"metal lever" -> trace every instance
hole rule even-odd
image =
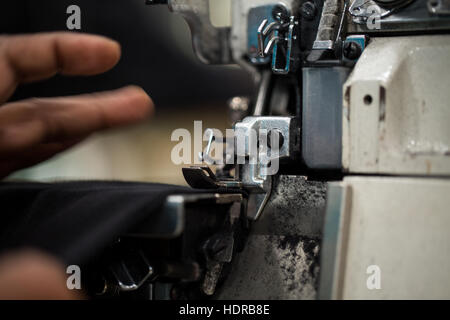
[[[288,74],[291,68],[291,58],[293,46],[293,41],[296,40],[296,35],[294,35],[295,26],[299,23],[296,21],[293,15],[290,19],[287,38],[285,39],[287,43],[286,54],[286,61],[283,69],[277,66],[278,44],[278,40],[273,49],[273,54],[272,69],[274,73],[279,74]],[[274,37],[278,38],[278,31],[276,31]]]
[[[273,49],[278,43],[281,39],[279,36],[273,36],[269,41],[263,52],[263,57],[267,56]]]
[[[287,24],[284,24],[280,22],[272,22],[268,25],[268,19],[264,19],[262,23],[260,25],[258,29],[258,50],[260,57],[265,57],[267,56],[269,51],[270,51],[269,46],[270,43],[274,41],[274,37],[272,37],[269,41],[269,45],[264,48],[265,41],[268,35],[275,31],[287,26]]]
[[[268,20],[266,19],[264,19],[258,28],[258,50],[259,56],[264,57],[265,57],[264,50],[265,37],[264,33],[264,29],[266,26],[268,22]]]
[[[192,188],[197,189],[217,189],[221,188],[232,189],[242,189],[243,185],[240,181],[228,179],[222,180],[218,180],[215,175],[209,167],[192,167],[188,168],[183,168],[182,170],[184,177],[186,181]]]
[[[294,16],[291,16],[288,23],[282,20],[268,24],[267,18],[263,20],[258,29],[258,52],[261,57],[267,57],[272,51],[272,69],[275,74],[286,74],[290,72],[291,68],[291,63],[290,63],[292,55],[293,43],[296,39],[295,28],[298,24]],[[286,42],[286,47],[284,51],[286,54],[286,60],[283,67],[278,67],[278,49],[281,42]],[[265,46],[266,39],[270,34],[271,36],[267,44]],[[286,36],[283,35],[287,32]]]
[[[215,141],[216,140],[213,129],[208,129],[204,132],[208,137],[207,147],[205,152],[199,152],[198,156],[200,161],[211,165],[215,164],[215,161],[211,156],[212,145]]]

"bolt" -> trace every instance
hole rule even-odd
[[[343,53],[346,58],[352,60],[359,58],[362,52],[362,48],[361,47],[357,42],[353,41],[346,41],[344,44]]]
[[[272,15],[275,20],[282,22],[289,21],[290,13],[286,6],[281,4],[278,4],[274,6],[272,10]]]
[[[308,20],[313,20],[316,15],[317,11],[317,9],[314,3],[309,1],[304,3],[303,4],[301,8],[301,13],[302,17]]]

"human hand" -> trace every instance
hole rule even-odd
[[[68,276],[65,272],[63,265],[56,259],[39,251],[27,249],[9,253],[1,256],[0,261],[0,300],[62,300],[85,299],[83,293],[79,290],[69,290],[66,285]]]
[[[13,36],[0,36],[0,73],[3,77],[0,81],[0,140],[0,179],[17,170],[30,166],[45,160],[79,142],[92,133],[101,130],[130,124],[145,118],[153,111],[153,102],[141,88],[130,87],[108,92],[61,98],[36,98],[5,104],[20,83],[27,83],[51,77],[58,73],[65,75],[79,75],[88,76],[102,73],[114,67],[120,58],[120,45],[103,37],[70,33],[46,33],[42,34]]]

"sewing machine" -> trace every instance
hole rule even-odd
[[[224,25],[216,26],[210,14],[219,2],[204,0],[148,0],[147,5],[167,5],[172,12],[183,16],[191,28],[193,48],[201,61],[208,64],[237,64],[252,74],[259,91],[252,97],[235,97],[230,100],[229,111],[234,123],[235,141],[240,137],[241,147],[226,145],[220,160],[210,154],[214,144],[222,143],[213,130],[207,131],[208,146],[198,157],[205,164],[183,169],[187,184],[203,192],[169,195],[158,218],[123,237],[92,268],[92,280],[88,285],[94,297],[126,296],[153,299],[311,299],[450,298],[450,214],[450,109],[447,104],[450,99],[450,2],[446,0],[356,0],[352,1],[334,0],[245,0],[219,1],[229,14]],[[268,174],[267,169],[275,160],[280,165],[275,174]],[[252,161],[252,145],[257,147],[256,161]],[[250,132],[267,132],[264,138]],[[270,161],[258,161],[269,156]]]

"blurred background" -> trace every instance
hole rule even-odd
[[[5,34],[29,33],[67,30],[66,21],[69,16],[66,12],[68,5],[78,5],[81,9],[81,32],[98,34],[110,37],[122,44],[122,59],[113,70],[102,75],[93,77],[56,77],[47,81],[21,86],[11,100],[16,100],[31,97],[47,97],[72,95],[114,89],[130,84],[140,85],[151,96],[157,106],[155,116],[148,121],[125,129],[114,130],[95,135],[76,147],[38,166],[15,173],[8,179],[19,179],[49,181],[75,179],[111,179],[184,184],[180,166],[174,166],[170,157],[172,148],[178,143],[170,140],[173,129],[185,128],[193,132],[193,120],[202,120],[204,129],[211,127],[223,130],[230,127],[227,112],[227,101],[234,96],[251,96],[254,90],[251,76],[236,66],[207,66],[198,61],[192,49],[190,30],[182,17],[171,13],[166,6],[145,6],[145,0],[13,0],[0,3],[0,32]],[[219,24],[227,20],[229,13],[225,3],[230,0],[212,0],[214,23]]]

